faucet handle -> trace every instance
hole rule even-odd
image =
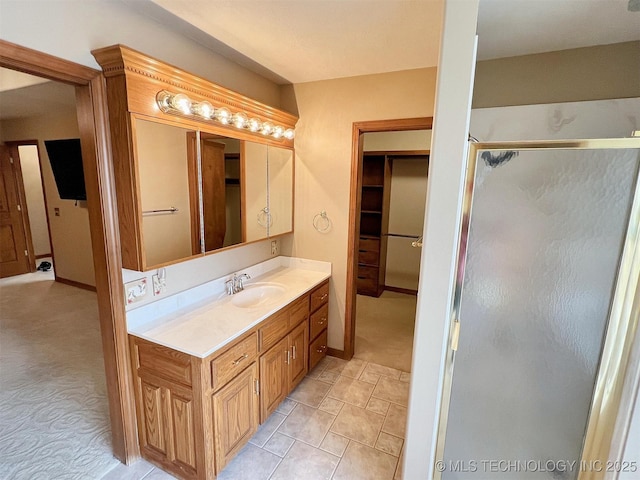
[[[234,279],[230,279],[225,282],[225,286],[227,295],[232,295],[234,292]]]

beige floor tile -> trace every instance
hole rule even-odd
[[[340,375],[349,377],[357,379],[361,374],[365,368],[367,364],[367,362],[361,359],[353,358],[347,364],[340,373]]]
[[[319,409],[325,411],[334,415],[338,415],[344,403],[338,400],[328,397],[326,397],[323,401],[319,407]]]
[[[373,392],[372,396],[398,404],[406,406],[408,402],[409,383],[385,377],[381,377]]]
[[[268,479],[282,459],[276,455],[249,443],[245,446],[217,476],[217,480],[264,480]]]
[[[349,442],[347,438],[336,434],[332,432],[328,432],[320,446],[321,449],[333,454],[337,456],[342,456]]]
[[[362,408],[347,404],[345,404],[332,425],[330,431],[332,432],[373,447],[374,446],[384,421],[384,416],[368,411]]]
[[[371,411],[382,415],[386,415],[389,409],[390,403],[384,400],[382,400],[372,397],[367,404],[366,409]]]
[[[333,384],[338,379],[340,375],[338,373],[330,371],[329,372],[325,371],[324,370],[317,378],[318,380],[323,381],[327,383]]]
[[[158,468],[154,468],[148,475],[144,476],[144,480],[173,480],[178,478]]]
[[[289,394],[288,398],[312,407],[317,408],[320,404],[331,387],[331,385],[311,378],[304,378],[300,384]]]
[[[334,475],[332,480],[392,480],[397,466],[398,458],[357,442],[350,442]]]
[[[298,403],[289,398],[285,398],[278,406],[275,411],[284,415],[288,415],[294,409],[297,404]]]
[[[403,445],[402,451],[400,455],[398,463],[395,474],[393,478],[393,480],[403,480],[403,472],[404,452],[404,447]]]
[[[365,407],[374,389],[374,385],[352,378],[341,376],[332,387],[327,396],[348,403],[361,407]]]
[[[334,472],[335,468],[340,458],[324,451],[314,448],[302,442],[295,442],[283,460],[270,478],[270,480],[329,480]]]
[[[118,464],[115,468],[111,470],[100,479],[102,480],[140,480],[151,472],[155,468],[154,465],[143,459],[141,459],[131,465]]]
[[[325,357],[326,363],[324,372],[334,372],[340,374],[349,362],[345,360],[332,357]]]
[[[284,457],[288,451],[295,441],[294,439],[285,435],[276,432],[267,442],[264,446],[264,449],[281,457]]]
[[[361,375],[360,374],[359,380],[369,383],[376,385],[380,378],[380,375],[375,374],[368,371],[365,369]]]
[[[395,404],[391,404],[384,422],[382,429],[382,431],[398,437],[405,438],[405,433],[407,417],[407,408]]]
[[[403,444],[403,439],[386,433],[385,432],[381,432],[376,443],[375,448],[384,452],[395,456],[399,456],[401,452]]]
[[[331,357],[324,357],[311,371],[307,373],[307,377],[313,378],[317,378],[318,376],[324,372],[327,366],[331,361]]]
[[[307,443],[315,447],[319,446],[336,417],[324,411],[309,407],[303,404],[298,404],[292,412],[278,429],[280,433],[284,434]]]
[[[286,416],[275,412],[267,418],[267,419],[258,429],[256,433],[252,436],[249,442],[259,447],[263,447],[268,440],[282,423],[285,420]]]
[[[407,372],[402,372],[400,377],[400,381],[406,382],[409,383],[411,378],[411,373]]]
[[[402,372],[396,369],[384,366],[373,363],[368,363],[365,369],[365,372],[376,375],[383,376],[399,380]]]

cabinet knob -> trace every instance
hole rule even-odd
[[[325,345],[320,346],[317,350],[316,349],[317,353],[323,353],[327,350],[327,346]]]

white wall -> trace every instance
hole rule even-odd
[[[38,149],[37,145],[24,145],[18,147],[22,174],[24,186],[34,253],[37,256],[51,255],[51,250],[42,182],[42,177],[39,160]]]
[[[279,107],[280,97],[279,87],[274,83],[205,48],[201,45],[161,25],[150,18],[140,14],[120,1],[108,0],[75,0],[53,1],[17,0],[0,0],[0,38],[27,47],[97,69],[98,65],[91,54],[91,50],[116,44],[123,44],[144,53],[275,107]]]

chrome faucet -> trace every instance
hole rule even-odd
[[[244,289],[244,281],[252,278],[247,274],[245,273],[238,275],[234,273],[232,278],[225,282],[226,290],[227,295],[232,295],[241,291]]]

